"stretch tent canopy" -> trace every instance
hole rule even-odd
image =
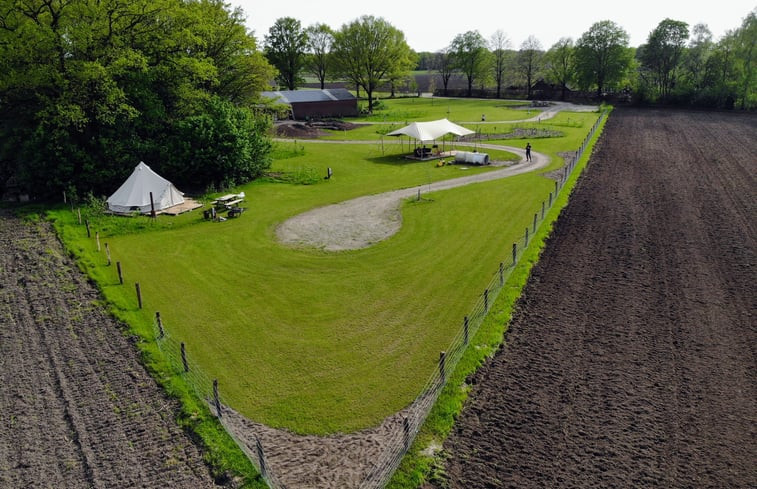
[[[447,118],[439,120],[424,122],[416,122],[397,130],[388,133],[387,136],[397,136],[406,135],[422,142],[433,141],[447,134],[453,134],[457,136],[462,136],[472,134],[476,132],[450,122]]]
[[[183,194],[169,181],[157,174],[144,162],[140,162],[126,181],[107,200],[109,210],[115,213],[128,214],[137,211],[146,214],[150,213],[154,204],[155,211],[160,211],[176,205],[184,203]]]

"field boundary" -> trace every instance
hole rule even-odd
[[[607,114],[605,110],[596,121],[578,149],[567,158],[553,190],[534,214],[532,224],[525,228],[522,237],[512,245],[512,250],[506,260],[502,261],[468,315],[463,318],[460,328],[447,349],[439,354],[438,367],[428,379],[420,393],[407,409],[403,410],[402,422],[385,447],[381,456],[369,462],[371,466],[358,486],[362,489],[382,488],[387,484],[419,432],[447,381],[457,365],[519,260],[555,202],[565,183],[572,173]],[[204,400],[218,420],[258,471],[271,489],[283,489],[288,486],[283,483],[275,465],[266,454],[265,448],[258,435],[238,432],[238,427],[229,421],[229,416],[235,414],[225,402],[217,381],[208,377],[197,364],[192,361],[190,345],[176,341],[165,328],[160,314],[156,313],[154,321],[155,337],[159,348],[179,375],[191,386],[198,398]]]

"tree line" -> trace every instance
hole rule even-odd
[[[448,94],[450,80],[455,76],[464,78],[467,86],[466,96],[490,92],[498,99],[508,87],[522,87],[530,99],[535,83],[541,80],[556,87],[563,98],[570,90],[593,91],[599,99],[609,92],[625,91],[640,102],[656,102],[713,107],[754,108],[757,103],[754,86],[754,48],[757,37],[756,8],[744,18],[741,26],[730,31],[716,42],[706,24],[698,24],[691,28],[684,22],[666,18],[651,31],[645,44],[637,48],[629,47],[629,35],[621,26],[609,20],[597,22],[577,39],[563,38],[545,51],[536,37],[531,36],[515,51],[503,30],[497,30],[488,40],[478,30],[457,34],[448,46],[437,52],[414,53],[407,46],[402,36],[375,38],[381,47],[375,51],[399,51],[403,54],[394,58],[394,66],[383,66],[382,76],[372,79],[393,92],[398,84],[412,85],[411,70],[422,70],[435,74],[441,94]],[[324,24],[303,27],[297,19],[286,17],[277,20],[264,38],[264,54],[278,71],[277,83],[292,91],[304,83],[304,75],[316,76],[322,89],[328,80],[346,80],[358,90],[364,89],[372,108],[372,93],[378,86],[361,79],[374,52],[369,53],[354,41],[361,38],[358,28],[370,33],[393,28],[381,19],[365,17],[335,30]]]
[[[0,196],[9,185],[36,198],[89,193],[109,196],[141,160],[176,183],[179,188],[200,191],[246,182],[262,173],[270,164],[269,119],[254,112],[260,91],[268,87],[276,72],[260,51],[253,36],[246,30],[242,10],[230,10],[221,0],[0,0]]]
[[[564,94],[571,90],[593,91],[599,97],[612,91],[629,90],[641,100],[743,108],[754,108],[753,54],[757,27],[755,10],[749,13],[741,25],[716,42],[707,27],[666,19],[655,28],[644,45],[631,49],[627,32],[612,21],[597,22],[575,41],[566,37],[545,51],[533,35],[515,51],[501,29],[486,40],[477,30],[456,35],[448,47],[435,53],[415,53],[407,44],[404,34],[383,18],[365,15],[335,30],[322,23],[304,27],[293,17],[278,18],[259,46],[255,36],[244,27],[244,13],[219,0],[0,0],[0,195],[11,186],[34,197],[60,196],[60,192],[111,194],[141,159],[185,190],[200,191],[225,188],[254,179],[271,166],[270,118],[260,94],[274,83],[291,90],[302,86],[307,73],[317,78],[322,89],[328,81],[339,80],[364,93],[372,112],[377,90],[403,86],[415,68],[434,73],[445,93],[453,76],[465,79],[467,96],[489,90],[498,98],[511,86],[525,87],[527,98],[539,79],[556,85]]]

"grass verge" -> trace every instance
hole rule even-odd
[[[445,457],[442,446],[452,429],[456,418],[460,415],[471,388],[466,379],[478,370],[502,345],[516,303],[526,284],[533,266],[537,263],[543,249],[562,210],[568,203],[570,195],[587,164],[593,148],[606,122],[605,118],[549,211],[534,237],[507,279],[503,288],[492,307],[448,381],[417,436],[386,489],[416,489],[426,482],[443,482]]]

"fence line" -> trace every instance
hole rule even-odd
[[[479,295],[470,312],[461,322],[461,326],[445,351],[440,353],[438,366],[426,382],[421,392],[411,404],[408,415],[403,422],[403,429],[398,431],[391,437],[383,454],[373,462],[371,469],[360,485],[361,489],[381,488],[386,485],[414,440],[439,396],[449,376],[454,370],[525,250],[529,242],[529,230],[532,237],[545,218],[545,210],[551,208],[565,183],[583,154],[605,116],[603,112],[590,131],[573,157],[567,160],[561,177],[557,181],[548,203],[543,202],[539,212],[534,213],[533,228],[526,227],[523,236],[513,243],[512,251],[507,254],[508,259],[500,263],[499,269],[493,275],[483,293]],[[236,434],[223,415],[224,400],[219,391],[217,381],[211,380],[193,360],[190,347],[171,338],[159,314],[155,313],[154,330],[157,345],[169,363],[194,391],[198,398],[205,400],[208,406],[250,461],[259,471],[271,489],[286,489],[276,476],[276,470],[266,460],[264,447],[256,436],[254,450]]]

